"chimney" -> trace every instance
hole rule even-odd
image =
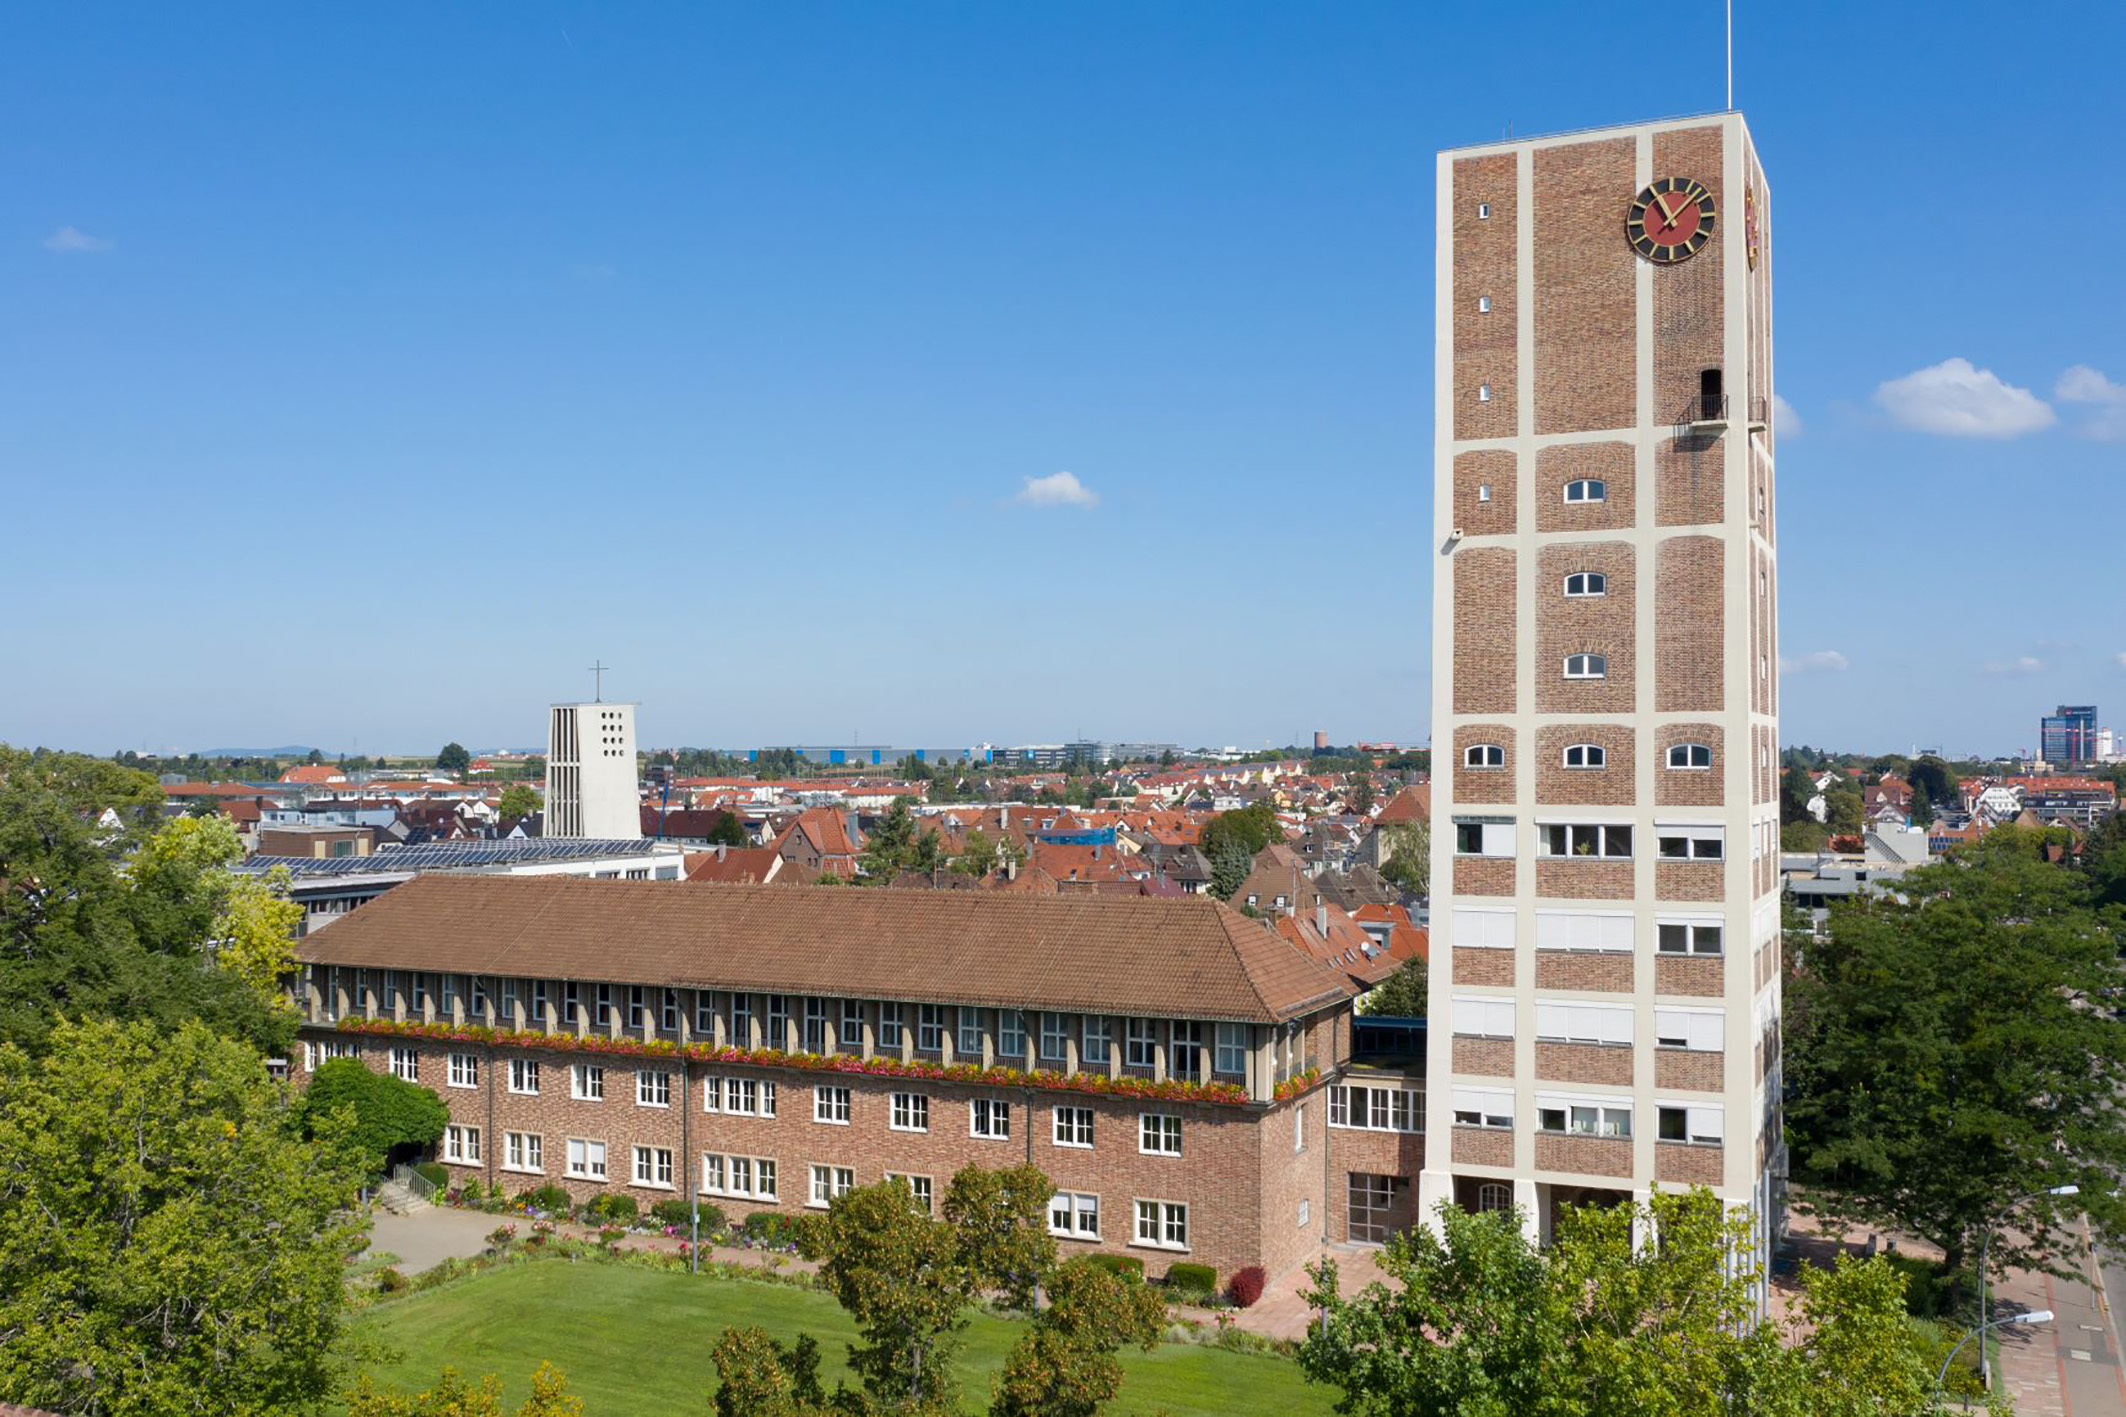
[[[1324,902],[1317,902],[1315,914],[1315,923],[1317,931],[1325,940],[1328,934],[1328,905]]]

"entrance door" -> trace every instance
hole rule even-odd
[[[1392,1232],[1389,1214],[1394,1189],[1393,1178],[1385,1175],[1353,1172],[1348,1174],[1348,1239],[1353,1242],[1370,1243],[1385,1243]]]

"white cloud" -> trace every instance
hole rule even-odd
[[[2027,389],[2007,384],[1991,371],[1974,367],[1967,359],[1954,358],[1879,385],[1873,397],[1897,424],[1913,430],[1957,437],[2007,438],[2042,430],[2057,421],[2051,407]]]
[[[1046,476],[1026,478],[1024,486],[1015,500],[1035,507],[1066,506],[1092,507],[1098,504],[1098,495],[1085,487],[1075,475],[1067,470]]]
[[[2026,677],[2042,673],[2045,668],[2044,662],[2033,656],[2024,655],[2006,661],[1990,661],[1981,666],[1982,673],[1990,677]]]
[[[1793,658],[1781,657],[1779,667],[1782,674],[1790,675],[1814,672],[1841,672],[1849,668],[1849,659],[1837,650],[1821,650]]]
[[[2055,395],[2060,401],[2091,406],[2092,411],[2078,429],[2084,436],[2105,441],[2126,439],[2126,386],[2112,382],[2101,372],[2088,365],[2076,365],[2063,372],[2055,387]]]
[[[46,249],[65,254],[75,254],[106,251],[112,249],[114,243],[109,240],[88,234],[68,224],[46,238],[43,243]]]
[[[1775,394],[1773,398],[1773,431],[1776,436],[1783,439],[1800,437],[1804,430],[1804,424],[1799,414],[1783,396]]]

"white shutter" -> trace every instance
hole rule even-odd
[[[1633,1014],[1629,1008],[1605,1006],[1599,1009],[1598,1036],[1603,1043],[1630,1045],[1633,1041]]]
[[[1515,828],[1513,823],[1485,823],[1482,827],[1482,844],[1483,854],[1489,856],[1511,856],[1515,854]]]
[[[1592,947],[1599,950],[1630,953],[1634,947],[1634,922],[1629,916],[1595,916],[1597,929],[1596,942]]]
[[[1511,911],[1488,910],[1457,906],[1452,913],[1452,943],[1457,946],[1512,948],[1514,944],[1514,917]]]
[[[1540,1039],[1564,1039],[1570,1036],[1569,1005],[1538,1002],[1536,1006],[1536,1036]]]
[[[1693,1141],[1724,1141],[1724,1110],[1717,1106],[1691,1106],[1687,1109],[1687,1135]]]
[[[1694,1013],[1689,1016],[1689,1048],[1700,1051],[1724,1051],[1724,1017],[1717,1013]]]
[[[1536,918],[1536,944],[1538,949],[1551,950],[1572,949],[1572,923],[1573,917],[1555,912],[1538,912]]]

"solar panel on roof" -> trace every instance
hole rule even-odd
[[[482,866],[617,856],[678,855],[677,851],[656,851],[656,843],[645,840],[526,839],[437,843],[408,847],[385,847],[368,856],[323,858],[252,856],[236,868],[257,873],[283,866],[294,876],[332,876],[390,872],[459,869]]]

